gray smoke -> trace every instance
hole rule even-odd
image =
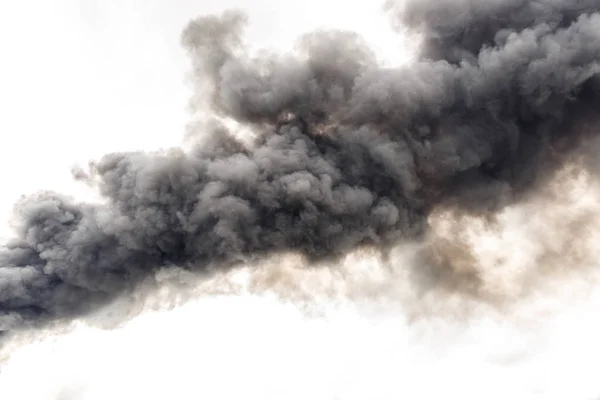
[[[102,205],[83,204],[55,193],[40,193],[25,200],[16,207],[19,222],[16,239],[0,250],[0,332],[41,320],[74,315],[129,289],[157,269],[175,265],[198,271],[214,271],[242,261],[285,251],[299,252],[312,259],[338,256],[364,244],[384,246],[421,235],[426,229],[426,218],[432,207],[442,204],[470,212],[491,212],[520,198],[554,170],[582,137],[581,123],[595,122],[600,66],[600,0],[413,0],[397,15],[398,20],[423,35],[422,57],[401,68],[382,68],[360,37],[350,32],[317,32],[301,38],[296,55],[250,54],[243,45],[244,14],[235,11],[195,19],[184,29],[182,41],[191,56],[196,97],[194,103],[218,117],[229,117],[251,128],[259,135],[251,145],[243,144],[217,122],[198,124],[193,131],[203,139],[190,152],[179,149],[152,153],[120,153],[108,155],[76,176],[94,186],[105,201]]]

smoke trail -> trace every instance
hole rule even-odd
[[[549,177],[582,138],[596,130],[581,128],[595,123],[600,47],[600,4],[596,1],[487,2],[465,1],[457,3],[410,2],[399,17],[411,21],[424,37],[423,57],[405,68],[381,68],[360,37],[350,32],[317,32],[300,38],[298,55],[250,55],[243,44],[244,15],[236,11],[194,19],[184,31],[182,40],[192,59],[195,90],[194,105],[251,127],[257,134],[255,143],[243,144],[217,122],[198,123],[191,129],[203,139],[192,150],[172,149],[164,152],[111,154],[75,175],[93,185],[104,198],[104,204],[82,204],[55,193],[41,193],[25,200],[16,206],[16,239],[0,251],[0,331],[7,331],[29,321],[84,312],[92,305],[113,297],[159,268],[176,265],[203,272],[280,252],[299,252],[312,259],[342,255],[364,244],[387,246],[409,238],[417,238],[426,231],[428,215],[439,206],[469,213],[494,211],[521,198],[543,178]]]

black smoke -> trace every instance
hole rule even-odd
[[[254,144],[243,144],[217,122],[198,124],[192,130],[203,139],[190,151],[175,149],[152,153],[120,153],[108,155],[77,176],[95,187],[104,200],[102,205],[84,204],[52,192],[33,195],[16,206],[18,221],[16,238],[0,250],[0,332],[35,321],[77,314],[132,287],[155,270],[175,265],[199,271],[215,271],[240,261],[285,251],[300,252],[312,259],[338,256],[363,244],[385,246],[424,234],[428,212],[441,204],[473,212],[490,212],[525,195],[557,166],[582,137],[581,123],[594,122],[599,98],[600,44],[600,0],[443,0],[433,1],[413,0],[400,11],[396,19],[423,36],[421,58],[405,67],[383,68],[359,36],[350,32],[318,32],[302,37],[295,55],[263,54],[254,57],[245,50],[243,36],[245,16],[237,11],[197,18],[184,29],[182,41],[191,56],[196,97],[192,103],[217,117],[230,117],[258,133]]]

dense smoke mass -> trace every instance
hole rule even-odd
[[[600,52],[600,1],[549,0],[529,1],[472,0],[414,1],[390,9],[396,19],[422,37],[421,57],[406,66],[385,69],[358,36],[352,32],[320,31],[300,37],[297,52],[290,54],[250,53],[244,43],[245,14],[233,11],[194,19],[184,30],[181,41],[190,54],[195,95],[192,106],[213,116],[190,125],[191,133],[199,138],[192,150],[175,149],[152,153],[121,153],[108,155],[75,176],[95,187],[104,200],[101,204],[83,204],[55,193],[41,193],[25,199],[16,206],[16,238],[0,251],[0,332],[38,321],[87,311],[89,307],[130,288],[153,271],[175,265],[203,272],[227,268],[239,261],[264,257],[279,252],[298,252],[311,259],[340,256],[362,245],[388,246],[402,240],[417,238],[427,231],[427,217],[439,205],[470,213],[492,213],[526,195],[568,158],[572,149],[594,133],[599,92]],[[219,121],[230,118],[254,131],[253,143],[243,143]]]

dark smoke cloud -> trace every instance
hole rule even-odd
[[[600,1],[416,0],[408,3],[397,18],[423,36],[422,57],[406,67],[382,69],[360,37],[350,32],[318,32],[302,37],[297,55],[249,55],[243,44],[244,14],[232,12],[195,19],[185,29],[182,42],[192,58],[196,106],[208,108],[215,116],[232,118],[259,133],[255,143],[243,146],[219,123],[199,124],[202,140],[191,152],[178,149],[153,153],[112,153],[76,176],[94,185],[106,201],[101,205],[83,204],[50,192],[29,197],[16,207],[18,217],[17,238],[0,251],[0,329],[5,331],[39,319],[72,315],[132,287],[135,283],[157,269],[177,265],[203,271],[280,251],[296,251],[314,259],[342,254],[362,244],[385,245],[423,234],[431,207],[445,203],[470,211],[493,210],[527,192],[553,165],[551,154],[567,150],[582,134],[570,127],[594,116],[600,63]]]

